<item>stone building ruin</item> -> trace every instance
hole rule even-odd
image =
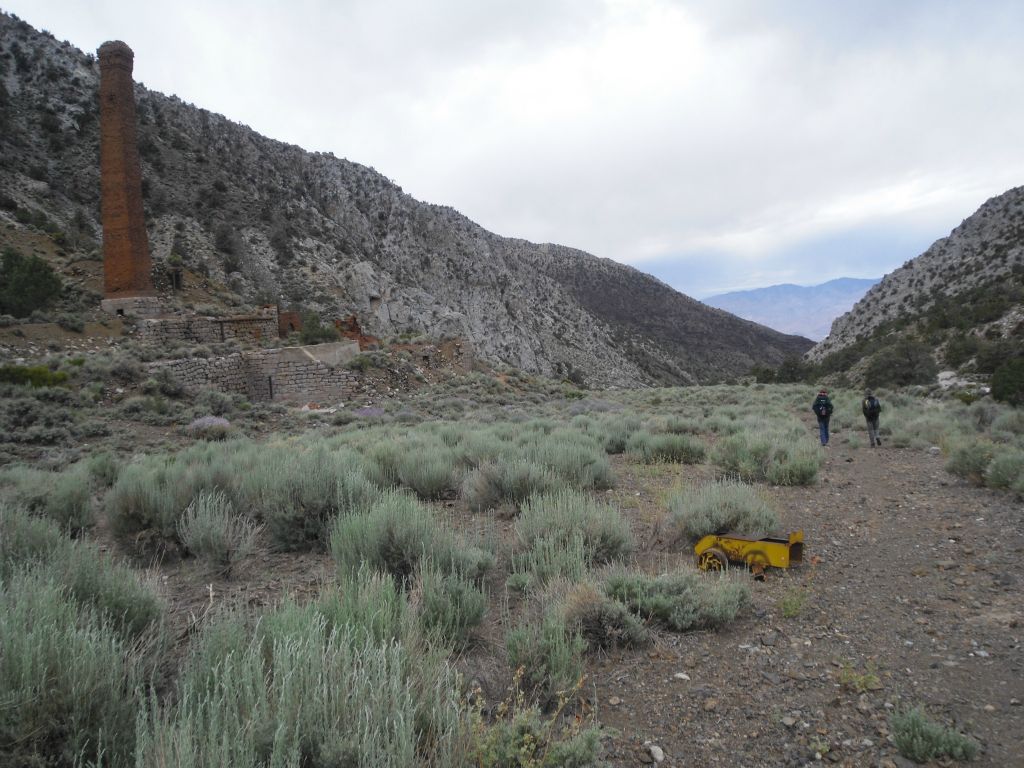
[[[152,266],[143,207],[141,163],[138,151],[133,73],[134,54],[129,46],[121,41],[107,41],[97,50],[100,69],[100,160],[104,290],[101,308],[108,313],[138,318],[138,337],[164,347],[184,341],[199,344],[239,339],[259,342],[284,336],[301,328],[301,318],[295,312],[281,313],[277,306],[265,306],[251,314],[226,317],[207,317],[170,311],[161,303],[152,281]],[[343,365],[360,351],[359,340],[345,340],[334,344],[241,351],[218,359],[190,358],[150,364],[150,371],[165,369],[191,391],[205,386],[244,394],[254,400],[273,400],[286,398],[347,396],[358,378]]]

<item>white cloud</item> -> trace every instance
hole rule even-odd
[[[461,0],[354,2],[208,2],[181,0],[173,5],[121,1],[15,0],[7,8],[87,50],[118,36],[136,49],[136,75],[150,86],[230,116],[276,138],[372,165],[422,200],[452,205],[490,229],[506,235],[558,242],[641,266],[674,258],[690,264],[680,288],[728,265],[772,283],[801,272],[809,242],[836,243],[863,230],[911,233],[908,243],[944,234],[989,196],[1024,182],[1024,153],[1018,140],[1024,120],[1024,47],[1019,44],[1024,7],[1015,2],[938,3],[921,0],[851,3],[634,0],[528,0],[476,3]],[[886,256],[895,266],[915,253]],[[716,254],[714,266],[700,261],[709,252]]]

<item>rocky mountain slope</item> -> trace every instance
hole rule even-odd
[[[793,284],[784,284],[755,289],[718,294],[704,299],[704,303],[785,333],[801,335],[819,341],[828,335],[833,320],[851,308],[878,279],[839,278],[814,286],[801,286]]]
[[[181,264],[188,283],[223,284],[226,303],[272,302],[312,309],[329,318],[355,313],[366,331],[381,337],[407,333],[466,338],[482,357],[549,375],[569,376],[597,386],[718,381],[807,350],[809,340],[785,335],[702,305],[637,270],[561,246],[536,244],[491,234],[451,208],[420,203],[371,167],[268,140],[242,125],[137,85],[136,94],[148,230],[157,286],[169,292],[168,268]],[[99,216],[97,67],[94,58],[10,16],[0,15],[0,218],[7,227],[47,229],[72,255],[95,249]]]
[[[830,334],[807,354],[808,359],[818,362],[841,357],[852,363],[890,336],[910,336],[929,345],[946,364],[955,367],[986,347],[994,358],[1020,354],[1024,328],[1024,187],[1017,187],[987,201],[947,236],[935,242],[928,250],[880,280],[852,309],[834,322]]]

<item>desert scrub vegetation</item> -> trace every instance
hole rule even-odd
[[[978,753],[977,743],[956,731],[932,721],[921,708],[916,707],[909,710],[896,712],[889,720],[895,744],[901,755],[918,763],[924,763],[941,758],[948,758],[956,760],[972,760]]]
[[[137,766],[158,766],[170,764],[257,766],[356,765],[407,766],[417,764],[455,765],[466,746],[468,722],[455,673],[442,654],[411,638],[377,641],[356,624],[335,624],[324,612],[287,605],[264,617],[256,631],[243,632],[236,617],[234,627],[204,633],[184,666],[174,700],[163,704],[154,699],[140,722],[135,750]]]
[[[23,569],[28,569],[47,578],[64,590],[68,598],[93,611],[105,622],[129,638],[137,638],[156,627],[163,612],[163,603],[154,590],[132,569],[118,563],[88,542],[69,539],[53,522],[34,516],[24,509],[7,502],[0,502],[0,579],[8,580]]]
[[[143,683],[143,673],[132,643],[96,610],[73,599],[66,588],[44,575],[30,571],[17,570],[0,580],[0,686],[6,703],[0,710],[0,732],[4,738],[4,750],[11,765],[70,765],[74,763],[125,765],[132,751],[137,703],[131,694]]]
[[[686,571],[678,571],[653,577],[643,573],[617,570],[607,576],[604,583],[606,593],[626,606],[643,619],[659,623],[671,630],[679,632],[702,628],[717,628],[733,620],[750,602],[749,588],[745,583],[725,575],[712,576]]]
[[[579,632],[554,615],[547,615],[540,621],[530,621],[523,623],[508,631],[506,635],[506,647],[509,664],[515,669],[527,691],[539,697],[542,702],[549,703],[557,700],[559,696],[578,687],[582,682],[584,674],[583,654],[587,644]]]
[[[646,431],[636,431],[627,439],[626,450],[632,459],[648,464],[665,462],[693,464],[702,462],[706,454],[705,446],[699,439],[691,435],[668,432],[657,434],[652,434]]]
[[[221,491],[200,492],[191,502],[177,524],[178,539],[192,554],[217,568],[226,575],[230,574],[235,565],[249,555],[253,550],[260,527],[251,519],[235,513],[231,503]]]
[[[457,574],[478,582],[493,564],[494,555],[482,547],[464,541],[448,528],[438,522],[432,512],[410,496],[399,491],[387,491],[365,511],[337,517],[330,536],[331,553],[341,575],[351,575],[363,567],[391,575],[400,585],[409,582],[420,565],[427,564],[447,574]]]
[[[761,493],[752,486],[735,480],[723,479],[684,488],[669,495],[668,506],[672,523],[682,537],[694,542],[706,535],[734,531],[749,535],[763,535],[779,526],[778,516]]]
[[[823,460],[821,453],[812,443],[795,441],[776,431],[743,431],[724,437],[714,448],[712,460],[726,473],[747,481],[760,481],[782,486],[810,485],[815,482]]]
[[[516,536],[521,548],[531,548],[541,541],[569,542],[579,536],[589,562],[599,565],[626,559],[633,550],[634,542],[628,522],[615,507],[594,501],[589,495],[571,490],[561,490],[532,496],[523,506],[515,525]]]

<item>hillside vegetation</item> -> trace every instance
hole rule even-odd
[[[373,168],[266,139],[244,126],[138,85],[136,95],[147,223],[157,287],[170,294],[170,268],[182,268],[187,289],[216,283],[221,304],[273,302],[310,309],[328,318],[356,315],[367,332],[380,338],[414,331],[436,338],[465,337],[481,357],[529,371],[600,385],[712,382],[735,377],[756,364],[777,364],[788,355],[804,353],[811,343],[708,308],[632,268],[557,245],[540,245],[491,234],[451,208],[420,203]],[[5,14],[0,17],[0,221],[0,238],[28,229],[49,233],[68,255],[87,255],[95,246],[99,212],[97,68],[94,58]]]

